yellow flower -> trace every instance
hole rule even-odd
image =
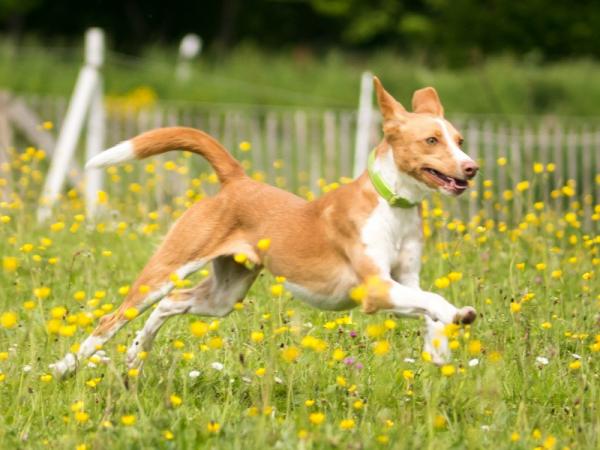
[[[259,377],[263,377],[266,373],[266,369],[263,367],[256,369],[255,374]]]
[[[239,143],[239,149],[243,152],[247,152],[251,150],[251,143],[247,141],[243,141]]]
[[[283,285],[281,284],[273,284],[275,285],[271,285],[270,290],[272,295],[277,296],[281,296],[283,293]]]
[[[373,351],[375,355],[381,356],[387,354],[390,350],[390,344],[388,341],[384,340],[382,341],[378,341],[374,343],[373,347]]]
[[[43,299],[49,297],[51,290],[49,287],[42,287],[33,289],[33,293],[36,298]]]
[[[170,403],[173,407],[177,407],[181,405],[183,401],[182,398],[174,394],[173,394],[169,397]]]
[[[247,260],[248,258],[246,254],[242,253],[236,253],[234,256],[234,261],[240,264],[244,264]]]
[[[257,246],[258,249],[264,252],[265,251],[269,249],[271,242],[271,240],[267,238],[263,238],[258,241]]]
[[[341,361],[346,356],[346,352],[343,350],[338,348],[333,351],[332,358],[333,359],[336,361]]]
[[[359,410],[363,408],[364,404],[365,403],[361,400],[357,400],[353,402],[353,408],[357,410]]]
[[[438,289],[442,289],[447,288],[450,284],[450,280],[449,278],[444,276],[435,280],[434,284]]]
[[[203,336],[209,332],[209,326],[205,322],[199,321],[195,321],[190,324],[190,330],[193,335],[198,337],[202,337]]]
[[[521,303],[517,302],[512,302],[510,305],[510,309],[512,313],[518,313],[521,311],[522,307]]]
[[[216,434],[220,431],[220,427],[221,428],[219,423],[211,420],[207,425],[207,431],[210,433]]]
[[[130,368],[127,373],[129,377],[134,378],[138,377],[140,372],[139,369],[135,368]]]
[[[372,324],[367,326],[366,331],[367,336],[372,338],[376,338],[381,336],[385,333],[386,329],[383,325],[379,324]]]
[[[214,350],[221,349],[223,346],[223,340],[220,336],[215,336],[208,340],[207,344],[209,348]]]
[[[354,428],[355,426],[355,421],[352,419],[345,419],[340,422],[340,428],[344,430],[349,430]]]
[[[408,381],[414,379],[414,372],[411,370],[403,370],[402,375],[404,379]]]
[[[522,192],[528,189],[529,189],[530,183],[527,181],[522,181],[518,183],[517,182],[516,189],[517,191]]]
[[[461,272],[450,272],[448,275],[448,277],[452,282],[459,281],[461,280],[463,276]]]
[[[505,166],[507,163],[507,158],[503,157],[501,157],[497,159],[497,164],[500,166]]]
[[[64,229],[65,225],[64,222],[57,222],[50,225],[50,230],[54,232],[58,232]]]
[[[133,415],[125,415],[121,417],[121,423],[126,426],[131,426],[135,424],[136,422],[136,417]]]
[[[63,325],[59,327],[58,333],[59,335],[65,337],[71,337],[75,334],[77,329],[76,325]]]
[[[542,163],[536,162],[535,164],[534,162],[533,169],[534,173],[542,173],[544,169],[544,165]]]
[[[573,371],[580,369],[582,364],[580,360],[575,360],[569,364],[569,369]]]
[[[456,368],[452,365],[451,364],[447,364],[442,366],[441,371],[442,375],[449,377],[453,376],[456,372]]]
[[[519,262],[521,263],[516,263],[516,265],[515,265],[518,270],[524,270],[525,266],[525,263],[523,262]]]
[[[544,263],[537,263],[535,266],[537,271],[544,271],[546,268],[546,264]]]
[[[518,442],[520,439],[521,438],[520,433],[516,432],[512,432],[514,433],[511,433],[510,440],[513,442]]]
[[[260,331],[253,331],[250,336],[252,341],[256,343],[259,343],[263,341],[264,339],[264,333]]]
[[[18,317],[17,314],[11,311],[7,311],[9,312],[5,312],[0,315],[0,324],[3,328],[10,329],[16,327],[18,321]]]
[[[6,256],[4,257],[3,258],[3,270],[8,273],[15,272],[19,266],[19,260],[15,257],[10,257]]]
[[[551,272],[551,277],[554,279],[559,279],[561,278],[563,273],[562,270],[555,270]]]
[[[76,412],[75,411],[74,417],[76,421],[82,424],[88,421],[89,419],[89,415],[87,412],[80,410]]]
[[[312,424],[317,425],[321,425],[325,420],[325,415],[321,412],[314,412],[309,415],[309,420]]]
[[[447,422],[445,417],[441,415],[436,415],[436,416],[434,419],[433,424],[434,428],[438,429],[442,429],[446,427],[446,422]]]
[[[296,360],[297,360],[300,355],[300,351],[297,347],[293,346],[290,346],[283,349],[282,348],[281,354],[282,358],[287,362],[290,363]]]
[[[552,324],[550,322],[546,321],[541,324],[541,327],[544,329],[548,329],[552,328]]]
[[[162,434],[164,438],[164,439],[169,440],[173,440],[174,438],[174,433],[169,430],[164,430]]]
[[[395,321],[391,319],[387,319],[384,321],[384,325],[388,330],[392,330],[395,329],[397,325]]]
[[[53,377],[52,376],[51,374],[42,374],[40,377],[40,381],[47,383],[51,381]]]
[[[387,445],[389,442],[389,436],[384,434],[381,434],[376,437],[377,442],[383,445]]]
[[[472,355],[476,355],[480,353],[482,348],[481,342],[478,340],[470,340],[468,346],[468,352]]]
[[[139,315],[139,311],[136,308],[132,307],[131,308],[127,308],[124,313],[124,317],[128,320],[132,320],[138,316]]]
[[[349,295],[351,299],[358,303],[360,303],[366,298],[367,294],[367,289],[365,285],[364,284],[360,284],[349,291]]]

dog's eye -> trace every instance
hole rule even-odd
[[[458,146],[461,147],[462,147],[464,143],[464,138],[463,140],[462,138],[458,140]]]
[[[438,143],[438,139],[435,137],[429,137],[426,139],[426,143],[430,145],[436,145]]]

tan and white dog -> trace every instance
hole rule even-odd
[[[426,323],[425,348],[439,364],[448,357],[447,339],[443,336],[445,324],[473,322],[477,312],[471,307],[457,308],[439,295],[419,289],[419,276],[423,241],[418,204],[428,192],[437,191],[450,195],[462,194],[479,168],[461,149],[462,137],[443,116],[443,108],[435,90],[430,87],[415,91],[412,102],[413,112],[409,112],[384,89],[378,79],[373,78],[383,121],[384,138],[373,152],[368,170],[355,180],[311,202],[279,189],[253,180],[246,175],[241,165],[213,138],[199,130],[180,127],[155,129],[123,142],[91,159],[86,167],[103,167],[183,148],[201,155],[211,164],[222,186],[217,195],[194,204],[177,221],[133,285],[126,299],[115,313],[101,318],[98,327],[81,345],[77,354],[70,353],[50,367],[60,376],[73,371],[79,363],[94,354],[128,321],[124,313],[130,307],[141,312],[159,301],[127,352],[128,367],[139,367],[142,362],[138,353],[149,350],[157,332],[169,317],[185,313],[219,317],[227,315],[246,294],[263,266],[273,274],[285,277],[287,289],[309,304],[323,310],[344,310],[357,306],[348,293],[358,285],[368,286],[360,304],[366,313],[382,311],[404,316],[424,316]],[[174,291],[173,273],[181,280],[211,262],[212,274],[192,289]],[[232,255],[244,253],[254,267],[236,263]],[[268,249],[260,250],[257,243],[264,238],[271,239]],[[368,288],[377,279],[376,288]]]

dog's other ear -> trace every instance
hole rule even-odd
[[[444,109],[441,103],[438,95],[436,91],[433,87],[425,87],[427,88],[420,89],[414,92],[412,100],[413,113],[428,113],[443,117],[444,113]]]
[[[406,109],[389,94],[383,87],[379,79],[374,75],[373,81],[378,103],[384,120],[397,120],[401,118],[403,113],[406,113]]]

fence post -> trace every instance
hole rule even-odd
[[[196,34],[191,33],[184,36],[179,47],[179,60],[176,69],[176,77],[178,81],[186,81],[190,79],[191,75],[191,66],[190,62],[202,51],[202,39]]]
[[[66,114],[65,119],[60,131],[56,146],[41,196],[37,215],[39,221],[46,220],[50,215],[54,204],[58,198],[61,191],[77,145],[85,117],[96,92],[101,78],[99,71],[104,59],[104,35],[102,30],[98,28],[89,28],[85,36],[85,63],[79,74]],[[103,114],[94,114],[93,123],[97,123],[98,117],[103,118]],[[102,132],[102,127],[91,126],[94,128],[99,128]],[[95,142],[103,142],[96,139]]]
[[[362,74],[361,79],[359,105],[356,132],[355,152],[354,159],[353,174],[354,178],[358,177],[366,167],[369,148],[369,141],[372,117],[372,104],[373,74],[367,71]]]

